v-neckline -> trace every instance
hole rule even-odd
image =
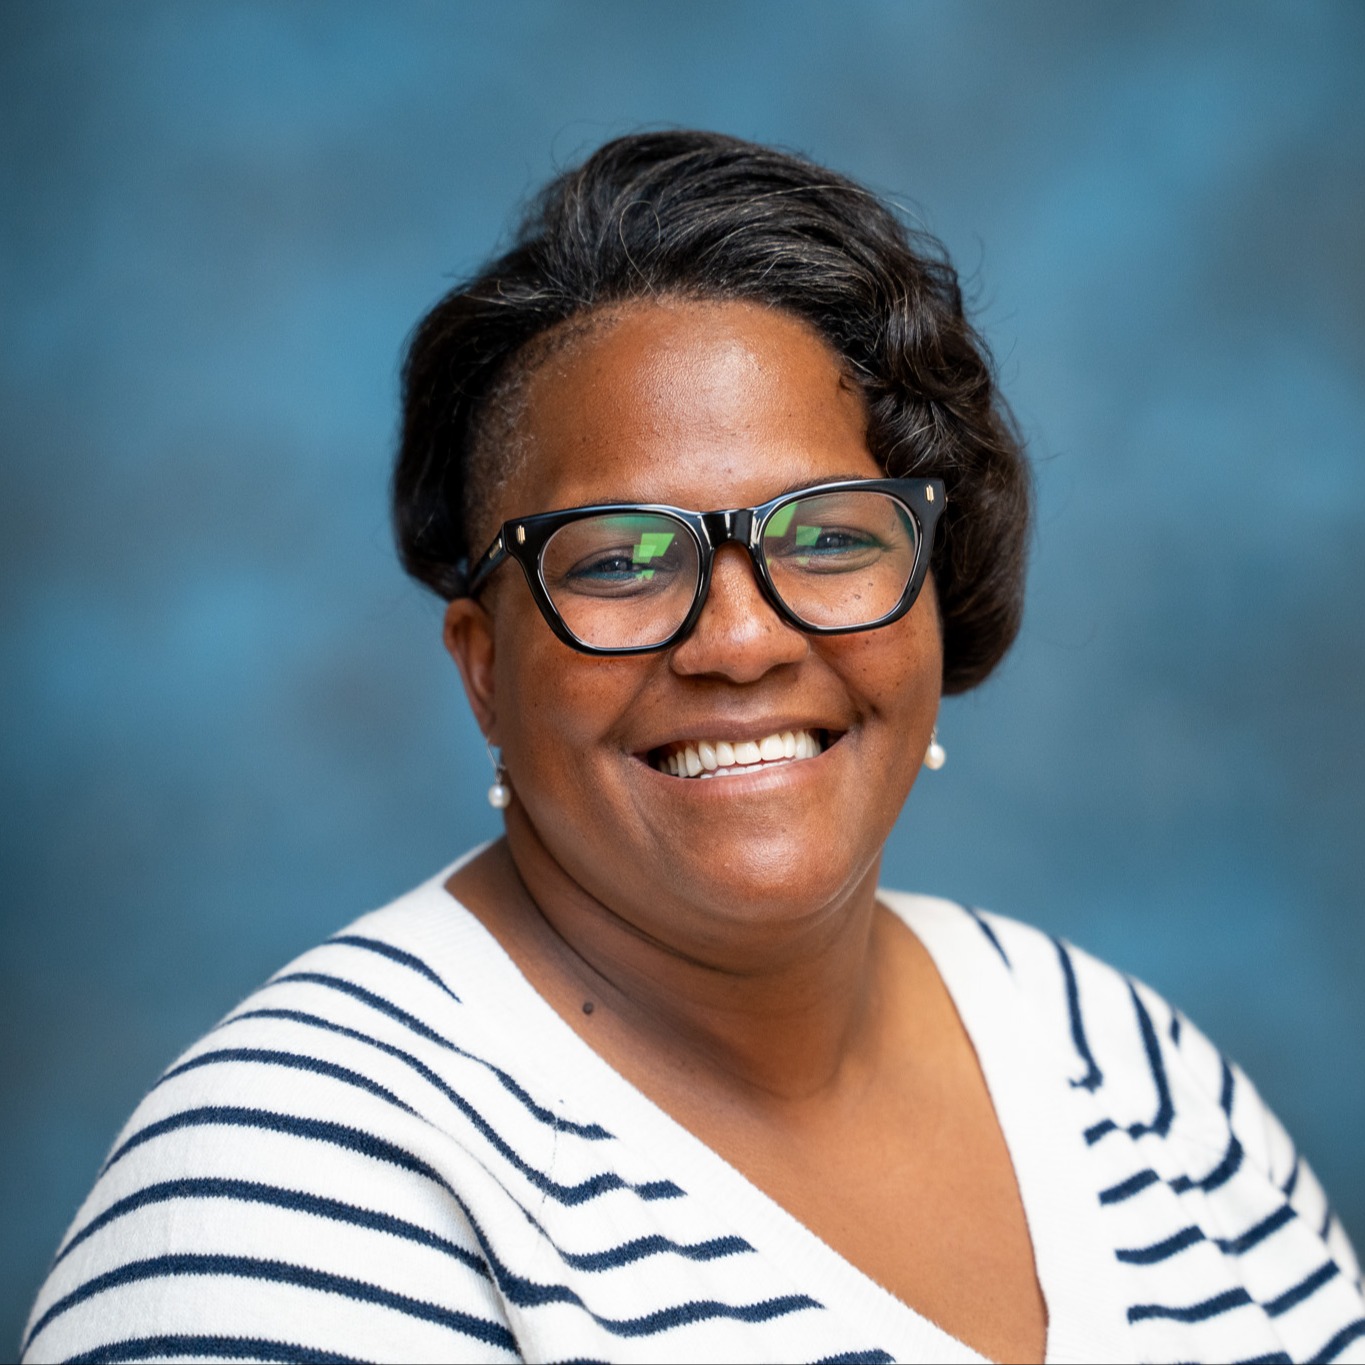
[[[1099,1360],[1127,1363],[1133,1360],[1118,1266],[1097,1202],[1101,1177],[1083,1135],[1090,1118],[1065,1068],[1069,1057],[1046,1032],[1002,953],[975,916],[956,903],[925,896],[879,891],[879,898],[911,929],[930,954],[975,1051],[1014,1170],[1033,1247],[1035,1269],[1049,1314],[1045,1360],[1051,1365]]]
[[[575,1106],[607,1122],[616,1138],[634,1149],[665,1155],[665,1174],[734,1228],[765,1258],[898,1360],[982,1362],[985,1356],[914,1309],[850,1262],[615,1070],[540,995],[492,933],[445,885],[472,853],[424,884],[437,920],[424,924],[423,943],[449,961],[432,965],[458,976],[461,996],[478,1014],[497,1018],[496,1036],[528,1041],[519,1058],[559,1088],[572,1075]],[[1061,1072],[1039,1062],[1055,1053],[1020,1000],[1009,971],[967,912],[947,901],[895,892],[879,892],[879,898],[920,940],[937,968],[980,1063],[1019,1186],[1048,1317],[1045,1360],[1051,1365],[1099,1359],[1120,1361],[1123,1317],[1118,1292],[1103,1267],[1113,1254],[1101,1235],[1095,1191],[1076,1173],[1088,1167],[1079,1112],[1071,1122],[1072,1093]],[[1051,1092],[1040,1104],[1037,1089],[1041,1083]]]

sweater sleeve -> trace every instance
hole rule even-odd
[[[1155,990],[1075,947],[998,916],[987,916],[994,952],[1009,963],[1047,1035],[1061,1041],[1060,1074],[1084,1116],[1083,1142],[1093,1164],[1103,1224],[1124,1278],[1133,1346],[1138,1359],[1364,1360],[1365,1314],[1357,1255],[1306,1160],[1244,1072]]]
[[[1185,1078],[1226,1116],[1226,1122],[1244,1161],[1281,1192],[1287,1205],[1302,1226],[1312,1231],[1323,1245],[1324,1251],[1343,1276],[1360,1286],[1361,1270],[1355,1249],[1309,1163],[1248,1076],[1187,1019],[1166,1005],[1176,1022],[1171,1048]]]

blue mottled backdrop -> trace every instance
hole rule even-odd
[[[1365,5],[850,3],[63,3],[10,0],[0,10],[0,487],[2,1032],[0,1342],[12,1342],[48,1259],[122,1120],[173,1055],[288,957],[493,832],[486,759],[439,641],[439,612],[396,569],[384,512],[400,345],[422,309],[495,246],[524,194],[600,139],[647,124],[702,125],[802,149],[896,196],[955,253],[1038,461],[1041,512],[1028,620],[1015,656],[982,692],[944,707],[948,768],[922,781],[888,851],[888,883],[948,893],[1041,923],[1154,983],[1244,1063],[1316,1164],[1358,1243],[1365,1238],[1365,863],[1365,211]]]

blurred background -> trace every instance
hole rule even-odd
[[[799,149],[896,197],[954,253],[1037,461],[1040,513],[1027,623],[1015,654],[983,690],[943,708],[947,768],[920,781],[887,856],[887,884],[944,893],[1038,923],[1153,983],[1244,1064],[1317,1167],[1358,1247],[1365,1238],[1365,863],[1365,89],[1365,6],[1355,3],[698,3],[82,3],[12,0],[0,9],[0,721],[2,968],[0,983],[0,1343],[13,1343],[50,1256],[124,1118],[174,1055],[288,958],[495,832],[487,759],[439,640],[440,608],[399,574],[386,526],[400,347],[421,311],[497,246],[527,193],[605,138],[646,125],[700,125]]]

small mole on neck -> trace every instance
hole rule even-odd
[[[582,1007],[584,1014],[589,1015],[593,1013],[595,1006],[592,1001],[585,1001]]]

